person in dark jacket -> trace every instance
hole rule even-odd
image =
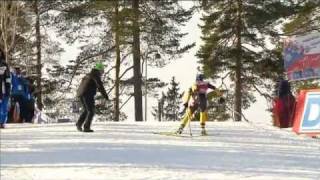
[[[95,103],[94,98],[98,89],[101,94],[103,95],[106,100],[110,100],[108,96],[101,80],[101,75],[103,74],[103,70],[104,70],[103,64],[99,63],[97,63],[95,67],[91,70],[91,72],[84,77],[81,82],[77,91],[77,97],[79,98],[81,103],[83,107],[83,111],[78,120],[76,124],[77,130],[79,131],[88,132],[92,132],[94,131],[90,128],[95,111]]]
[[[29,87],[28,82],[25,78],[23,73],[21,71],[20,67],[15,67],[14,71],[11,74],[12,79],[11,98],[11,114],[10,116],[12,120],[12,122],[18,123],[22,123],[25,121],[27,112],[27,108],[26,107],[27,103],[28,85]]]
[[[34,97],[35,89],[34,80],[33,78],[29,76],[30,77],[26,77],[27,85],[25,89],[25,107],[24,122],[27,122],[32,123],[33,118],[35,114],[35,101]]]
[[[296,100],[292,93],[291,88],[290,82],[289,81],[282,78],[279,78],[279,79],[276,84],[274,93],[273,106],[273,125],[278,127],[281,128],[286,128],[291,127],[293,126],[293,122],[295,111],[295,106]]]
[[[8,109],[9,99],[11,91],[11,78],[9,68],[6,62],[6,60],[4,52],[0,49],[0,128],[4,128],[6,121],[7,123],[8,113]]]

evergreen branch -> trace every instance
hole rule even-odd
[[[130,53],[132,52],[128,53],[122,57],[121,62],[120,60],[120,64],[123,63],[126,58],[131,54],[133,53]]]
[[[276,36],[280,37],[283,36],[287,37],[288,36],[303,35],[309,33],[313,31],[317,31],[320,32],[320,27],[312,27],[312,28],[304,30],[305,31],[298,31],[300,30],[296,31],[287,33],[283,33],[269,32],[271,36]],[[305,26],[304,24],[303,26]]]
[[[121,110],[128,102],[133,96],[134,95],[130,95],[126,101],[120,106],[119,110]]]
[[[94,54],[93,54],[82,59],[78,59],[76,60],[76,64],[73,70],[72,74],[71,79],[68,86],[67,85],[67,90],[68,88],[69,90],[72,83],[73,79],[75,76],[80,64],[89,59],[102,55],[111,51],[116,48],[114,47],[116,46],[112,46],[112,47],[104,51]]]
[[[242,48],[250,52],[251,53],[255,54],[256,55],[260,55],[258,53],[242,45],[241,46]],[[253,46],[251,44],[247,43],[245,43],[250,45]]]
[[[130,70],[135,66],[132,66],[128,68],[119,76],[120,79]]]
[[[120,76],[119,77],[120,80],[127,72],[133,68],[133,66],[130,67],[125,70],[125,72],[122,72],[124,73]],[[115,87],[115,85],[113,85],[108,91],[108,95]],[[115,68],[114,66],[113,68]]]
[[[133,68],[133,66],[132,66],[128,68],[121,74],[123,75],[119,76],[119,79],[121,79],[127,72]],[[109,94],[115,87],[115,83],[107,92]],[[114,66],[113,66],[110,71],[116,67]]]
[[[257,92],[262,96],[266,98],[264,99],[271,100],[273,99],[272,96],[268,95],[270,94],[264,93],[256,86],[257,85],[253,83],[249,83],[254,87],[255,90],[257,90]]]
[[[249,81],[249,82],[252,86],[261,96],[265,97],[265,99],[270,100],[274,99],[271,97],[273,96],[268,95],[270,94],[264,93],[258,88],[254,82],[255,81]],[[250,79],[248,76],[242,73],[242,77],[243,76],[247,78]],[[263,82],[262,84],[264,84]]]
[[[126,89],[124,86],[119,94],[121,94],[119,95],[123,94]]]
[[[104,78],[102,79],[105,79],[105,76],[111,72],[115,67],[116,66],[112,66],[111,68],[104,73]]]
[[[115,67],[116,66],[112,66],[111,68],[104,73],[104,78],[102,79],[105,79],[106,75],[110,73]],[[120,65],[124,60],[125,60],[128,55],[130,55],[130,53],[128,53],[123,57],[122,57]]]
[[[111,72],[115,67],[116,66],[112,66],[105,74],[104,72],[104,79],[106,75],[110,73],[108,72]],[[125,73],[129,70],[133,68],[133,66],[129,68],[126,70],[126,72],[125,72],[119,77],[120,81],[121,79],[125,74]],[[107,92],[109,95],[111,91],[115,88],[115,84],[107,91]],[[127,53],[124,57],[123,56],[121,61],[122,63],[124,59],[125,60],[128,55],[130,55],[130,53]]]
[[[233,71],[229,71],[227,74],[222,77],[221,78],[221,83],[220,87],[225,86],[226,88],[227,89],[228,89],[225,83],[224,84],[224,80],[228,77],[229,77],[232,72]]]

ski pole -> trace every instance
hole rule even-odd
[[[189,119],[188,123],[190,136],[192,136],[191,124],[192,118],[192,114],[190,118],[190,116],[188,113],[189,118],[188,116],[188,120]]]

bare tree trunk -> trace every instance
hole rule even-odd
[[[13,50],[15,45],[16,31],[17,25],[18,13],[20,9],[20,2],[16,1],[1,1],[0,4],[0,48],[4,51],[6,59],[6,62],[11,66],[11,62],[9,61],[11,53]]]
[[[161,100],[159,100],[158,105],[158,121],[161,122],[162,112],[161,104]]]
[[[135,117],[135,121],[143,121],[142,99],[142,89],[141,91],[142,83],[141,76],[140,49],[140,39],[139,18],[139,0],[133,0],[132,3],[133,13],[134,11],[133,18],[133,49],[134,77],[134,89]]]
[[[242,81],[241,77],[242,65],[242,48],[241,44],[242,44],[241,38],[242,26],[242,0],[239,0],[237,1],[238,5],[238,12],[236,32],[237,40],[237,47],[238,55],[236,61],[236,73],[235,71],[236,78],[235,97],[235,111],[239,113],[237,113],[235,115],[235,121],[241,121],[242,107]]]
[[[115,118],[114,121],[119,121],[120,112],[119,105],[119,97],[120,79],[119,75],[120,71],[120,50],[119,27],[119,1],[117,0],[115,10],[115,39],[116,53],[115,76],[115,92],[114,117]]]
[[[40,22],[39,5],[39,1],[37,0],[35,0],[34,9],[36,16],[36,22],[35,26],[36,30],[36,47],[37,53],[36,51],[37,67],[36,65],[37,78],[36,80],[38,93],[37,94],[37,105],[40,110],[42,110],[43,106],[42,101],[42,88],[41,81],[42,75],[41,71],[42,67],[41,60],[41,41]]]

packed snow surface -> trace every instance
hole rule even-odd
[[[77,132],[73,123],[59,124],[9,124],[6,128],[1,130],[1,180],[94,180],[98,179],[105,180],[121,179],[128,180],[141,179],[145,180],[158,179],[168,180],[172,179],[176,180],[233,179],[244,179],[248,180],[263,179],[281,179],[285,180],[298,179],[305,179],[320,180],[320,140],[303,136],[297,136],[289,130],[281,130],[267,126],[261,126],[243,122],[211,122],[207,124],[208,136],[199,136],[200,131],[198,122],[192,122],[191,127],[193,138],[189,134],[189,127],[186,127],[182,137],[169,136],[154,134],[154,132],[174,131],[179,126],[179,122],[160,122],[148,123],[144,122],[136,123],[123,122],[117,123],[113,122],[101,123],[94,122],[92,126],[94,133],[87,133]]]

